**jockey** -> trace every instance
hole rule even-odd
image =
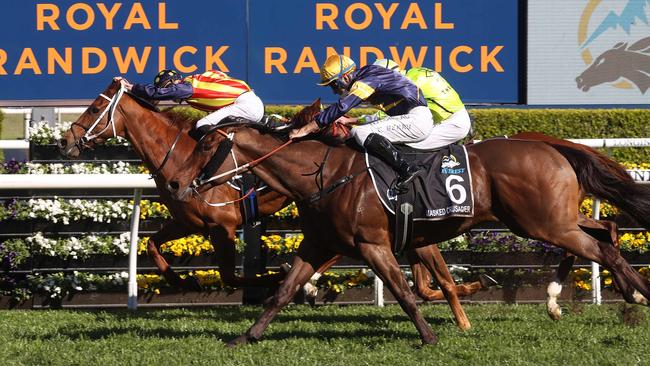
[[[210,113],[196,123],[195,130],[191,132],[192,136],[198,139],[227,116],[240,117],[254,122],[269,121],[268,117],[264,116],[264,103],[244,81],[232,78],[220,71],[207,71],[201,74],[190,75],[184,78],[176,70],[163,70],[155,76],[153,83],[149,84],[131,84],[121,78],[115,78],[122,81],[123,86],[137,96],[152,100],[173,100],[179,103],[186,102],[194,108]]]
[[[338,102],[329,106],[311,122],[299,129],[291,132],[290,138],[298,138],[318,130],[336,121],[345,124],[357,123],[357,119],[344,116],[349,110],[365,101],[375,105],[386,113],[387,117],[356,126],[351,131],[352,137],[370,153],[382,159],[398,173],[397,189],[401,190],[425,169],[420,166],[410,165],[392,143],[403,143],[411,146],[426,139],[433,128],[431,113],[421,92],[413,83],[398,73],[377,65],[367,65],[357,70],[355,62],[345,55],[332,55],[326,60],[321,69],[319,86],[331,86],[333,92],[342,96]]]
[[[388,68],[404,75],[418,86],[422,91],[433,117],[434,127],[432,132],[426,139],[410,146],[420,149],[432,149],[454,143],[466,137],[471,129],[471,119],[458,94],[440,74],[433,70],[422,67],[411,68],[406,72],[400,69],[397,63],[388,59],[378,59],[373,64]],[[363,116],[368,120],[374,117]]]

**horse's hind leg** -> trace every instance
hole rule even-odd
[[[291,268],[275,293],[267,305],[264,311],[246,333],[236,338],[228,343],[229,346],[233,346],[250,343],[259,340],[265,330],[280,310],[292,300],[295,294],[309,279],[315,271],[319,267],[332,258],[334,254],[325,251],[310,244],[307,240],[303,240],[297,254],[294,258]]]
[[[405,277],[401,271],[397,262],[388,245],[383,246],[375,243],[359,243],[358,245],[361,256],[375,273],[378,276],[382,279],[405,312],[409,315],[420,335],[423,344],[435,344],[437,339],[428,323],[424,319],[416,304],[414,295],[410,289]]]
[[[562,312],[561,308],[557,302],[557,300],[561,293],[563,284],[571,270],[575,261],[575,256],[571,254],[567,253],[559,265],[555,275],[555,279],[547,286],[547,314],[554,320],[560,320]]]
[[[423,275],[418,273],[417,265],[414,263],[416,258],[411,258],[416,256],[419,261],[435,276],[442,293],[446,299],[454,315],[457,324],[459,328],[465,330],[471,328],[471,324],[464,311],[460,302],[459,297],[455,283],[448,269],[447,265],[438,248],[437,245],[429,245],[424,247],[416,248],[408,253],[410,262],[412,263],[414,277],[421,282]],[[421,294],[421,289],[422,283],[419,283],[418,290]],[[479,282],[476,291],[482,286]],[[426,286],[428,289],[428,282]]]

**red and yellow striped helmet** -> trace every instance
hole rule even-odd
[[[327,58],[320,71],[320,81],[318,85],[324,86],[355,70],[356,66],[355,62],[350,58],[344,55],[332,55]]]

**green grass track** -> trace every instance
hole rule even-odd
[[[292,306],[283,310],[267,331],[263,340],[256,344],[230,349],[222,343],[245,331],[262,309],[255,307],[219,307],[211,309],[194,309],[140,310],[132,314],[126,310],[104,311],[0,311],[0,365],[264,365],[563,365],[650,365],[650,328],[647,308],[630,307],[624,317],[622,304],[600,306],[588,305],[567,306],[563,320],[554,323],[546,316],[544,305],[469,305],[465,307],[474,328],[463,333],[455,327],[448,307],[441,305],[422,305],[421,310],[439,337],[438,345],[419,348],[419,338],[414,327],[397,305],[380,308],[369,306]]]

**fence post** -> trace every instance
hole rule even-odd
[[[374,283],[374,305],[379,307],[383,307],[384,305],[384,301],[383,282],[375,272]]]
[[[592,293],[592,303],[599,305],[602,303],[600,272],[599,264],[593,261],[591,264],[592,277],[591,275]],[[600,198],[594,198],[592,210],[593,214],[592,215],[593,219],[598,220],[600,219]]]
[[[134,190],[134,199],[131,220],[131,231],[129,257],[129,271],[128,294],[128,310],[136,310],[138,305],[137,298],[137,262],[138,240],[138,236],[140,213],[140,204],[142,189],[139,188]]]
[[[243,263],[243,267],[244,277],[255,277],[256,275],[263,274],[266,270],[266,253],[262,245],[261,237],[264,232],[264,223],[257,216],[257,212],[249,216],[249,211],[254,208],[246,206],[252,203],[248,200],[242,202],[245,212],[243,213],[244,219],[243,232],[243,236],[245,244]],[[243,287],[242,303],[252,305],[262,304],[266,295],[267,289],[262,287]],[[246,192],[251,189],[255,189],[256,177],[251,174],[244,174],[242,177],[242,193]]]

